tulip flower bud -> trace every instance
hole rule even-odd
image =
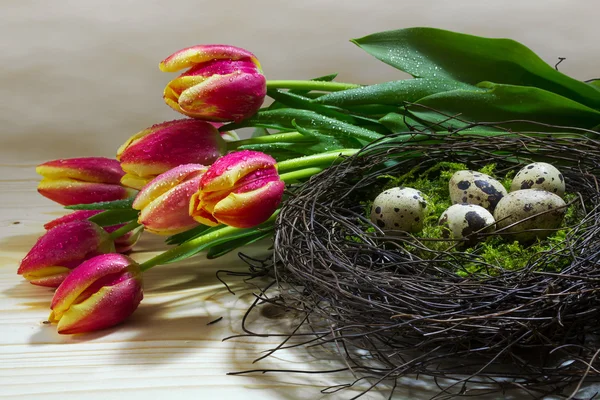
[[[140,191],[133,204],[133,208],[141,211],[139,217],[138,222],[144,226],[147,231],[163,235],[170,235],[188,230],[199,224],[189,215],[189,204],[191,196],[197,191],[200,180],[206,169],[202,164],[186,164],[174,168],[156,177]]]
[[[40,238],[21,262],[18,273],[33,284],[42,286],[57,287],[68,276],[71,271],[85,260],[104,253],[114,252],[114,245],[108,234],[99,226],[87,220],[78,220],[62,224],[60,224],[50,229]]]
[[[56,226],[74,221],[86,220],[95,215],[104,211],[102,210],[78,210],[63,216],[55,219],[45,224],[44,229],[49,230]],[[118,253],[126,253],[130,251],[138,240],[144,228],[141,227],[130,231],[114,240],[115,250]],[[123,224],[104,227],[104,229],[107,233],[111,233],[125,225]]]
[[[195,118],[212,121],[232,121],[237,122],[255,114],[263,103],[266,92],[266,80],[262,72],[260,64],[253,54],[243,49],[225,45],[199,45],[180,50],[162,61],[159,66],[162,72],[174,72],[186,68],[190,68],[177,78],[171,81],[164,90],[164,100],[173,109],[185,115]]]
[[[102,157],[62,159],[47,162],[40,165],[36,168],[36,172],[44,177],[38,186],[38,192],[44,196],[62,205],[84,204],[125,199],[132,196],[135,192],[121,185],[120,180],[124,173],[118,161]]]
[[[213,226],[220,223],[239,228],[246,228],[255,226],[267,220],[276,209],[281,201],[285,185],[277,173],[275,160],[268,155],[260,152],[245,150],[223,156],[212,165],[200,179],[199,191],[191,197],[189,214],[197,221],[206,225]]]
[[[121,167],[126,173],[121,182],[127,186],[140,189],[158,175],[180,165],[192,163],[207,165],[211,164],[219,157],[226,152],[226,144],[219,132],[214,126],[207,122],[193,119],[180,119],[155,125],[133,136],[119,148],[117,158],[121,163]]]
[[[142,275],[139,264],[127,256],[112,253],[100,255],[86,261],[73,270],[57,289],[52,300],[49,321],[57,324],[58,334],[73,334],[93,331],[111,327],[123,321],[134,312],[143,298]]]

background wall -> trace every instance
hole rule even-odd
[[[378,31],[414,26],[431,26],[491,37],[511,37],[529,46],[553,66],[559,57],[567,57],[560,70],[581,80],[600,76],[600,25],[597,20],[598,0],[422,0],[416,1],[386,0],[286,0],[220,1],[188,0],[177,1],[123,0],[3,0],[0,5],[0,133],[1,137],[0,156],[3,162],[31,163],[53,158],[98,155],[113,156],[118,146],[134,133],[152,124],[180,116],[162,103],[163,86],[176,75],[158,71],[158,62],[180,48],[203,43],[225,43],[247,48],[258,56],[269,79],[303,79],[339,71],[339,80],[360,83],[372,83],[400,78],[399,72],[371,58],[347,40]]]

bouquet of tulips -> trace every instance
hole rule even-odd
[[[158,65],[164,72],[186,71],[167,84],[163,96],[166,104],[186,117],[154,125],[130,137],[118,150],[115,159],[97,157],[54,160],[38,166],[37,171],[43,178],[38,187],[39,193],[73,211],[45,225],[46,231],[21,262],[18,273],[35,285],[57,288],[51,306],[50,321],[58,324],[58,333],[70,334],[102,329],[121,322],[134,312],[143,297],[142,273],[150,268],[191,257],[205,250],[211,258],[273,235],[286,186],[300,185],[342,158],[358,153],[362,147],[391,133],[406,132],[406,141],[414,140],[416,129],[442,134],[459,131],[489,135],[499,132],[492,122],[512,120],[514,129],[528,129],[527,121],[537,121],[536,130],[552,132],[563,126],[582,128],[594,134],[600,125],[600,87],[597,80],[582,82],[558,72],[520,43],[505,39],[490,39],[429,28],[412,28],[380,33],[354,40],[357,45],[380,60],[414,77],[367,86],[337,82],[333,74],[305,81],[267,81],[256,57],[247,50],[225,45],[199,45],[175,52]],[[172,248],[140,264],[127,256],[143,231],[164,236]],[[255,127],[252,137],[240,140],[233,129]],[[274,100],[269,106],[261,108],[267,95]]]

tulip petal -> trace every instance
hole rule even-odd
[[[126,187],[131,188],[136,190],[140,190],[150,182],[156,176],[152,175],[145,177],[141,177],[133,174],[125,174],[121,180],[121,184]]]
[[[62,205],[88,204],[97,202],[127,199],[137,192],[135,192],[118,184],[113,184],[90,182],[86,182],[67,178],[55,179],[45,178],[39,184],[37,189],[40,194]]]
[[[216,205],[212,214],[218,221],[227,225],[239,228],[247,228],[255,226],[267,220],[271,215],[281,201],[285,185],[282,180],[268,182],[263,186],[254,190],[242,193],[231,193]]]
[[[261,66],[256,57],[251,53],[241,48],[227,45],[198,45],[179,50],[159,63],[159,67],[162,72],[173,72],[215,59],[235,60],[250,59],[260,70]]]
[[[203,193],[201,192],[197,192],[190,197],[189,214],[195,220],[201,224],[208,226],[216,226],[220,223],[212,215],[203,208],[203,204],[201,200]]]
[[[196,221],[189,215],[188,209],[189,199],[197,190],[201,174],[162,194],[141,210],[138,222],[144,225],[145,229],[150,232],[163,235],[171,235],[188,230],[198,225]]]
[[[140,177],[156,176],[182,164],[195,163],[207,165],[215,161],[226,149],[226,144],[215,127],[208,122],[191,119],[184,119],[162,124],[158,127],[152,128],[134,136],[134,140],[130,140],[120,149],[119,156],[122,168],[129,174]]]
[[[79,220],[55,226],[45,233],[36,243],[21,262],[17,273],[27,278],[32,278],[31,283],[46,286],[56,286],[64,278],[66,271],[59,268],[72,270],[84,261],[97,255],[114,251],[114,245],[108,234],[99,226],[87,220]]]
[[[194,178],[199,177],[206,171],[207,167],[200,164],[185,164],[174,168],[158,176],[146,185],[137,195],[132,206],[134,209],[141,210],[150,204],[153,200],[169,191],[184,182]]]
[[[70,222],[82,220],[86,220],[91,217],[104,211],[102,210],[77,210],[72,212],[61,217],[55,219],[45,224],[44,227],[47,230],[49,230],[56,226]]]
[[[203,176],[200,182],[200,188],[204,191],[216,191],[230,189],[241,179],[254,171],[268,169],[276,165],[276,161],[270,156],[261,152],[246,150],[228,154],[226,157],[222,157],[215,162],[206,172]]]
[[[190,116],[216,121],[239,121],[257,112],[263,103],[266,92],[266,79],[261,73],[248,73],[239,71],[224,75],[213,75],[207,78],[201,83],[191,86],[180,94],[178,101],[179,106],[183,112]]]
[[[119,184],[120,180],[124,173],[117,160],[101,157],[88,157],[84,158],[60,159],[47,162],[40,165],[36,168],[36,172],[46,178],[53,179],[71,178],[75,180],[91,182]]]

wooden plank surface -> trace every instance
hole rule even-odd
[[[35,164],[1,165],[0,222],[0,397],[14,399],[61,399],[152,398],[255,399],[285,399],[350,398],[360,392],[350,389],[328,397],[320,392],[325,386],[353,381],[351,373],[321,374],[255,374],[251,376],[229,376],[227,372],[261,368],[315,370],[343,368],[344,364],[333,351],[315,347],[309,351],[283,351],[256,364],[251,362],[279,342],[276,338],[245,338],[222,342],[223,337],[241,333],[241,317],[253,299],[252,288],[235,278],[228,278],[236,295],[229,294],[215,276],[217,269],[245,270],[245,265],[234,255],[210,261],[201,256],[177,264],[156,267],[145,274],[145,297],[139,308],[126,323],[111,329],[84,335],[58,335],[54,326],[45,323],[53,290],[31,285],[16,274],[18,263],[43,232],[42,224],[65,213],[61,207],[38,195],[35,190],[38,180],[34,170]],[[164,248],[160,238],[145,233],[131,256],[140,262]],[[252,323],[253,328],[285,331],[292,323],[284,319],[270,319],[257,314]],[[398,398],[415,398],[424,393],[418,381],[405,387]],[[266,246],[261,245],[246,249],[249,255],[266,255]],[[386,399],[387,392],[370,393],[365,399]],[[219,317],[224,317],[218,323],[206,325]]]

